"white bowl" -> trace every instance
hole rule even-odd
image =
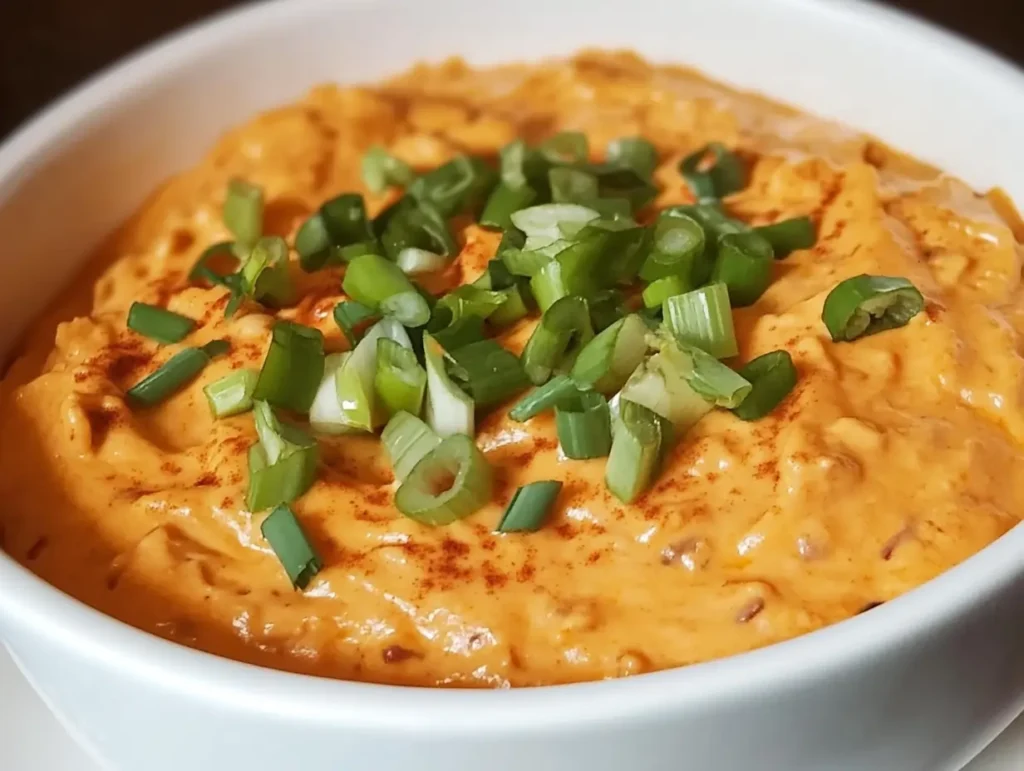
[[[112,768],[133,770],[322,768],[385,771],[522,771],[654,769],[906,771],[959,768],[1024,709],[1024,530],[1019,527],[976,556],[919,589],[863,616],[773,647],[723,660],[625,680],[507,692],[438,691],[318,680],[227,661],[149,636],[79,604],[0,554],[0,633],[35,686],[89,748]],[[1024,75],[948,34],[872,5],[798,0],[581,1],[529,0],[492,4],[474,0],[436,0],[409,4],[291,0],[249,7],[171,38],[119,65],[53,106],[0,147],[0,346],[8,347],[101,237],[127,215],[161,179],[196,160],[218,133],[262,108],[290,100],[321,80],[373,80],[419,60],[462,54],[477,63],[568,53],[585,45],[627,46],[656,59],[693,63],[720,78],[762,91],[872,132],[960,175],[978,187],[999,183],[1024,202]]]

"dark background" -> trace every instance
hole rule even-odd
[[[219,10],[240,4],[237,0],[0,0],[0,137],[53,98],[113,60],[166,33]],[[975,39],[1020,64],[1024,64],[1024,0],[888,0],[891,5],[902,7]]]

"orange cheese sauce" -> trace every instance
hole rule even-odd
[[[4,381],[0,411],[0,546],[47,581],[108,614],[182,644],[261,665],[346,679],[417,685],[524,686],[598,679],[672,667],[746,651],[832,624],[905,592],[970,556],[1017,524],[1024,513],[1021,222],[1001,192],[980,196],[958,181],[853,131],[708,81],[689,69],[652,66],[629,54],[585,53],[571,60],[477,71],[459,62],[422,66],[378,87],[319,87],[295,104],[259,116],[227,134],[199,165],[164,184],[104,247],[74,288],[35,326]],[[496,470],[494,502],[467,519],[441,529],[420,525],[395,511],[390,468],[376,437],[322,437],[318,482],[293,506],[325,566],[303,593],[295,592],[258,529],[264,515],[245,510],[246,450],[256,438],[251,414],[214,421],[201,387],[239,366],[260,367],[273,318],[255,304],[225,321],[226,292],[189,286],[184,275],[206,245],[229,238],[219,216],[227,181],[235,175],[265,187],[267,232],[288,237],[322,201],[343,191],[360,190],[359,158],[375,142],[419,168],[431,168],[461,151],[491,156],[517,135],[534,142],[563,128],[587,132],[595,160],[614,137],[642,134],[661,151],[659,206],[692,200],[675,167],[682,156],[713,139],[738,149],[751,168],[749,187],[726,200],[730,213],[755,225],[810,214],[820,228],[818,244],[775,264],[775,281],[756,305],[736,312],[741,362],[779,347],[791,352],[799,371],[799,385],[773,415],[752,424],[716,410],[682,438],[654,487],[634,505],[620,504],[603,486],[604,461],[569,461],[560,456],[550,416],[514,424],[501,409],[480,418],[479,444]],[[820,318],[823,300],[838,281],[862,273],[908,277],[927,297],[927,309],[900,330],[833,345]],[[123,392],[181,348],[225,337],[233,347],[184,391],[152,410],[126,407]],[[492,532],[517,485],[549,477],[566,482],[549,523],[537,533],[500,535]],[[292,264],[302,300],[278,315],[322,328],[330,351],[346,347],[329,314],[341,297],[339,269],[307,275]],[[126,329],[126,311],[135,299],[159,304],[200,321],[183,344],[162,347]],[[497,236],[461,222],[462,254],[431,286],[437,291],[477,277],[496,248]],[[502,336],[517,351],[531,333],[529,320]],[[367,195],[373,213],[392,197]]]

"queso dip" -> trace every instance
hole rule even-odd
[[[1024,228],[1003,193],[976,194],[963,183],[859,133],[707,80],[689,69],[650,65],[630,54],[589,52],[568,60],[476,70],[458,61],[421,67],[375,87],[319,87],[297,103],[263,114],[227,133],[198,165],[163,184],[101,249],[85,274],[32,329],[2,384],[0,547],[50,583],[106,613],[183,645],[278,669],[380,683],[501,687],[555,684],[637,674],[745,652],[840,621],[914,588],[976,552],[1016,525],[1024,514],[1021,263]],[[273,459],[247,402],[237,413],[215,418],[203,389],[233,373],[266,369],[276,323],[300,325],[322,352],[312,385],[352,346],[335,317],[354,252],[331,248],[316,269],[302,269],[295,240],[325,201],[360,193],[372,219],[452,158],[469,158],[514,190],[523,162],[498,153],[518,139],[528,156],[568,170],[528,205],[544,205],[555,195],[589,211],[588,185],[612,179],[613,155],[652,192],[632,210],[598,211],[601,219],[654,228],[668,206],[695,213],[699,198],[743,232],[792,219],[809,224],[813,240],[757,263],[767,282],[745,298],[752,274],[706,265],[731,299],[736,355],[709,356],[731,373],[770,351],[794,363],[796,377],[756,420],[738,417],[743,388],[711,394],[704,415],[674,432],[665,424],[643,469],[622,443],[613,392],[596,396],[605,421],[587,459],[569,457],[553,408],[517,421],[508,412],[535,385],[573,374],[568,348],[594,336],[573,333],[529,384],[517,368],[542,315],[534,296],[522,318],[484,322],[485,337],[515,355],[494,404],[470,403],[470,434],[487,465],[486,494],[466,510],[405,517],[378,413],[367,430],[321,431],[309,425],[308,406],[273,404],[275,419],[303,434],[307,480],[280,519],[317,556],[298,579],[262,529],[270,508],[253,507],[251,446]],[[501,229],[480,224],[480,206],[442,217],[455,252],[415,245],[404,267],[433,302],[465,285],[496,286]],[[914,306],[889,329],[838,340],[823,319],[827,297],[845,281],[860,276],[898,279]],[[234,183],[234,207],[257,195],[263,203],[256,235],[291,249],[271,270],[289,286],[282,296],[188,275],[211,244],[236,241],[209,261],[216,277],[253,258],[224,202]],[[670,243],[665,269],[610,289],[594,278],[611,257],[574,276],[647,325],[635,356],[669,329],[666,297],[697,289],[678,277]],[[126,323],[134,302],[189,319],[178,342],[162,343]],[[555,484],[525,530],[497,532],[516,489],[538,480]],[[141,399],[133,388],[188,348],[198,370],[168,393]],[[562,219],[551,235],[512,247],[547,264],[581,224]],[[707,245],[694,259],[724,260],[721,234],[710,228]],[[619,462],[636,493],[612,492],[609,467]],[[510,286],[545,297],[552,287],[514,273]],[[448,396],[486,387],[449,371]],[[277,383],[293,396],[303,375],[293,363]],[[420,417],[436,428],[425,404],[440,394],[430,376]],[[353,342],[385,311],[352,324]],[[868,308],[888,285],[870,284]],[[425,496],[460,483],[453,474]],[[646,147],[654,149],[655,168],[644,169]],[[467,417],[443,400],[435,409]],[[478,313],[469,301],[453,315]]]

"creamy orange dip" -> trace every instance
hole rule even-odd
[[[523,686],[600,679],[683,665],[761,647],[841,620],[917,586],[999,538],[1024,516],[1021,260],[1021,224],[1003,194],[976,195],[963,183],[847,129],[708,81],[689,69],[650,66],[630,54],[588,53],[568,61],[474,71],[460,62],[423,66],[378,87],[319,87],[297,103],[257,117],[226,135],[199,165],[165,184],[101,250],[88,274],[36,324],[4,381],[0,443],[0,545],[53,585],[114,617],[182,644],[261,665],[346,679],[421,685]],[[296,592],[259,531],[262,515],[246,511],[246,449],[256,440],[251,413],[214,421],[200,389],[234,368],[261,366],[273,318],[255,304],[224,320],[225,289],[190,286],[184,276],[205,246],[229,237],[219,217],[227,181],[241,176],[267,191],[266,231],[289,238],[322,201],[343,191],[363,191],[359,158],[375,142],[419,169],[433,167],[459,152],[491,155],[516,136],[533,142],[563,128],[586,131],[596,160],[609,140],[642,134],[661,150],[659,206],[693,200],[676,169],[680,158],[711,140],[736,148],[750,165],[750,184],[725,202],[731,215],[755,225],[807,214],[818,224],[818,244],[776,264],[774,282],[755,305],[735,312],[741,362],[781,347],[793,354],[800,382],[777,411],[755,423],[715,410],[681,439],[653,488],[633,505],[620,504],[603,486],[603,461],[568,461],[559,455],[550,413],[520,425],[499,409],[481,419],[477,440],[496,470],[495,500],[475,515],[447,527],[425,527],[394,510],[391,469],[375,436],[322,437],[318,481],[293,507],[325,565],[304,592]],[[907,277],[924,293],[928,306],[905,327],[847,344],[832,342],[820,318],[824,298],[838,281],[862,273]],[[128,407],[123,392],[179,349],[225,338],[233,346],[184,391],[152,410]],[[340,268],[307,275],[292,264],[301,300],[277,315],[322,329],[329,352],[347,347],[330,314],[340,295]],[[517,485],[540,479],[565,480],[552,520],[537,533],[494,534],[494,527]],[[126,313],[135,299],[158,304],[201,321],[182,344],[161,347],[126,328]],[[463,252],[432,290],[477,278],[496,249],[497,234],[457,222]],[[518,352],[534,324],[524,320],[500,339]],[[367,196],[373,214],[397,196]]]

